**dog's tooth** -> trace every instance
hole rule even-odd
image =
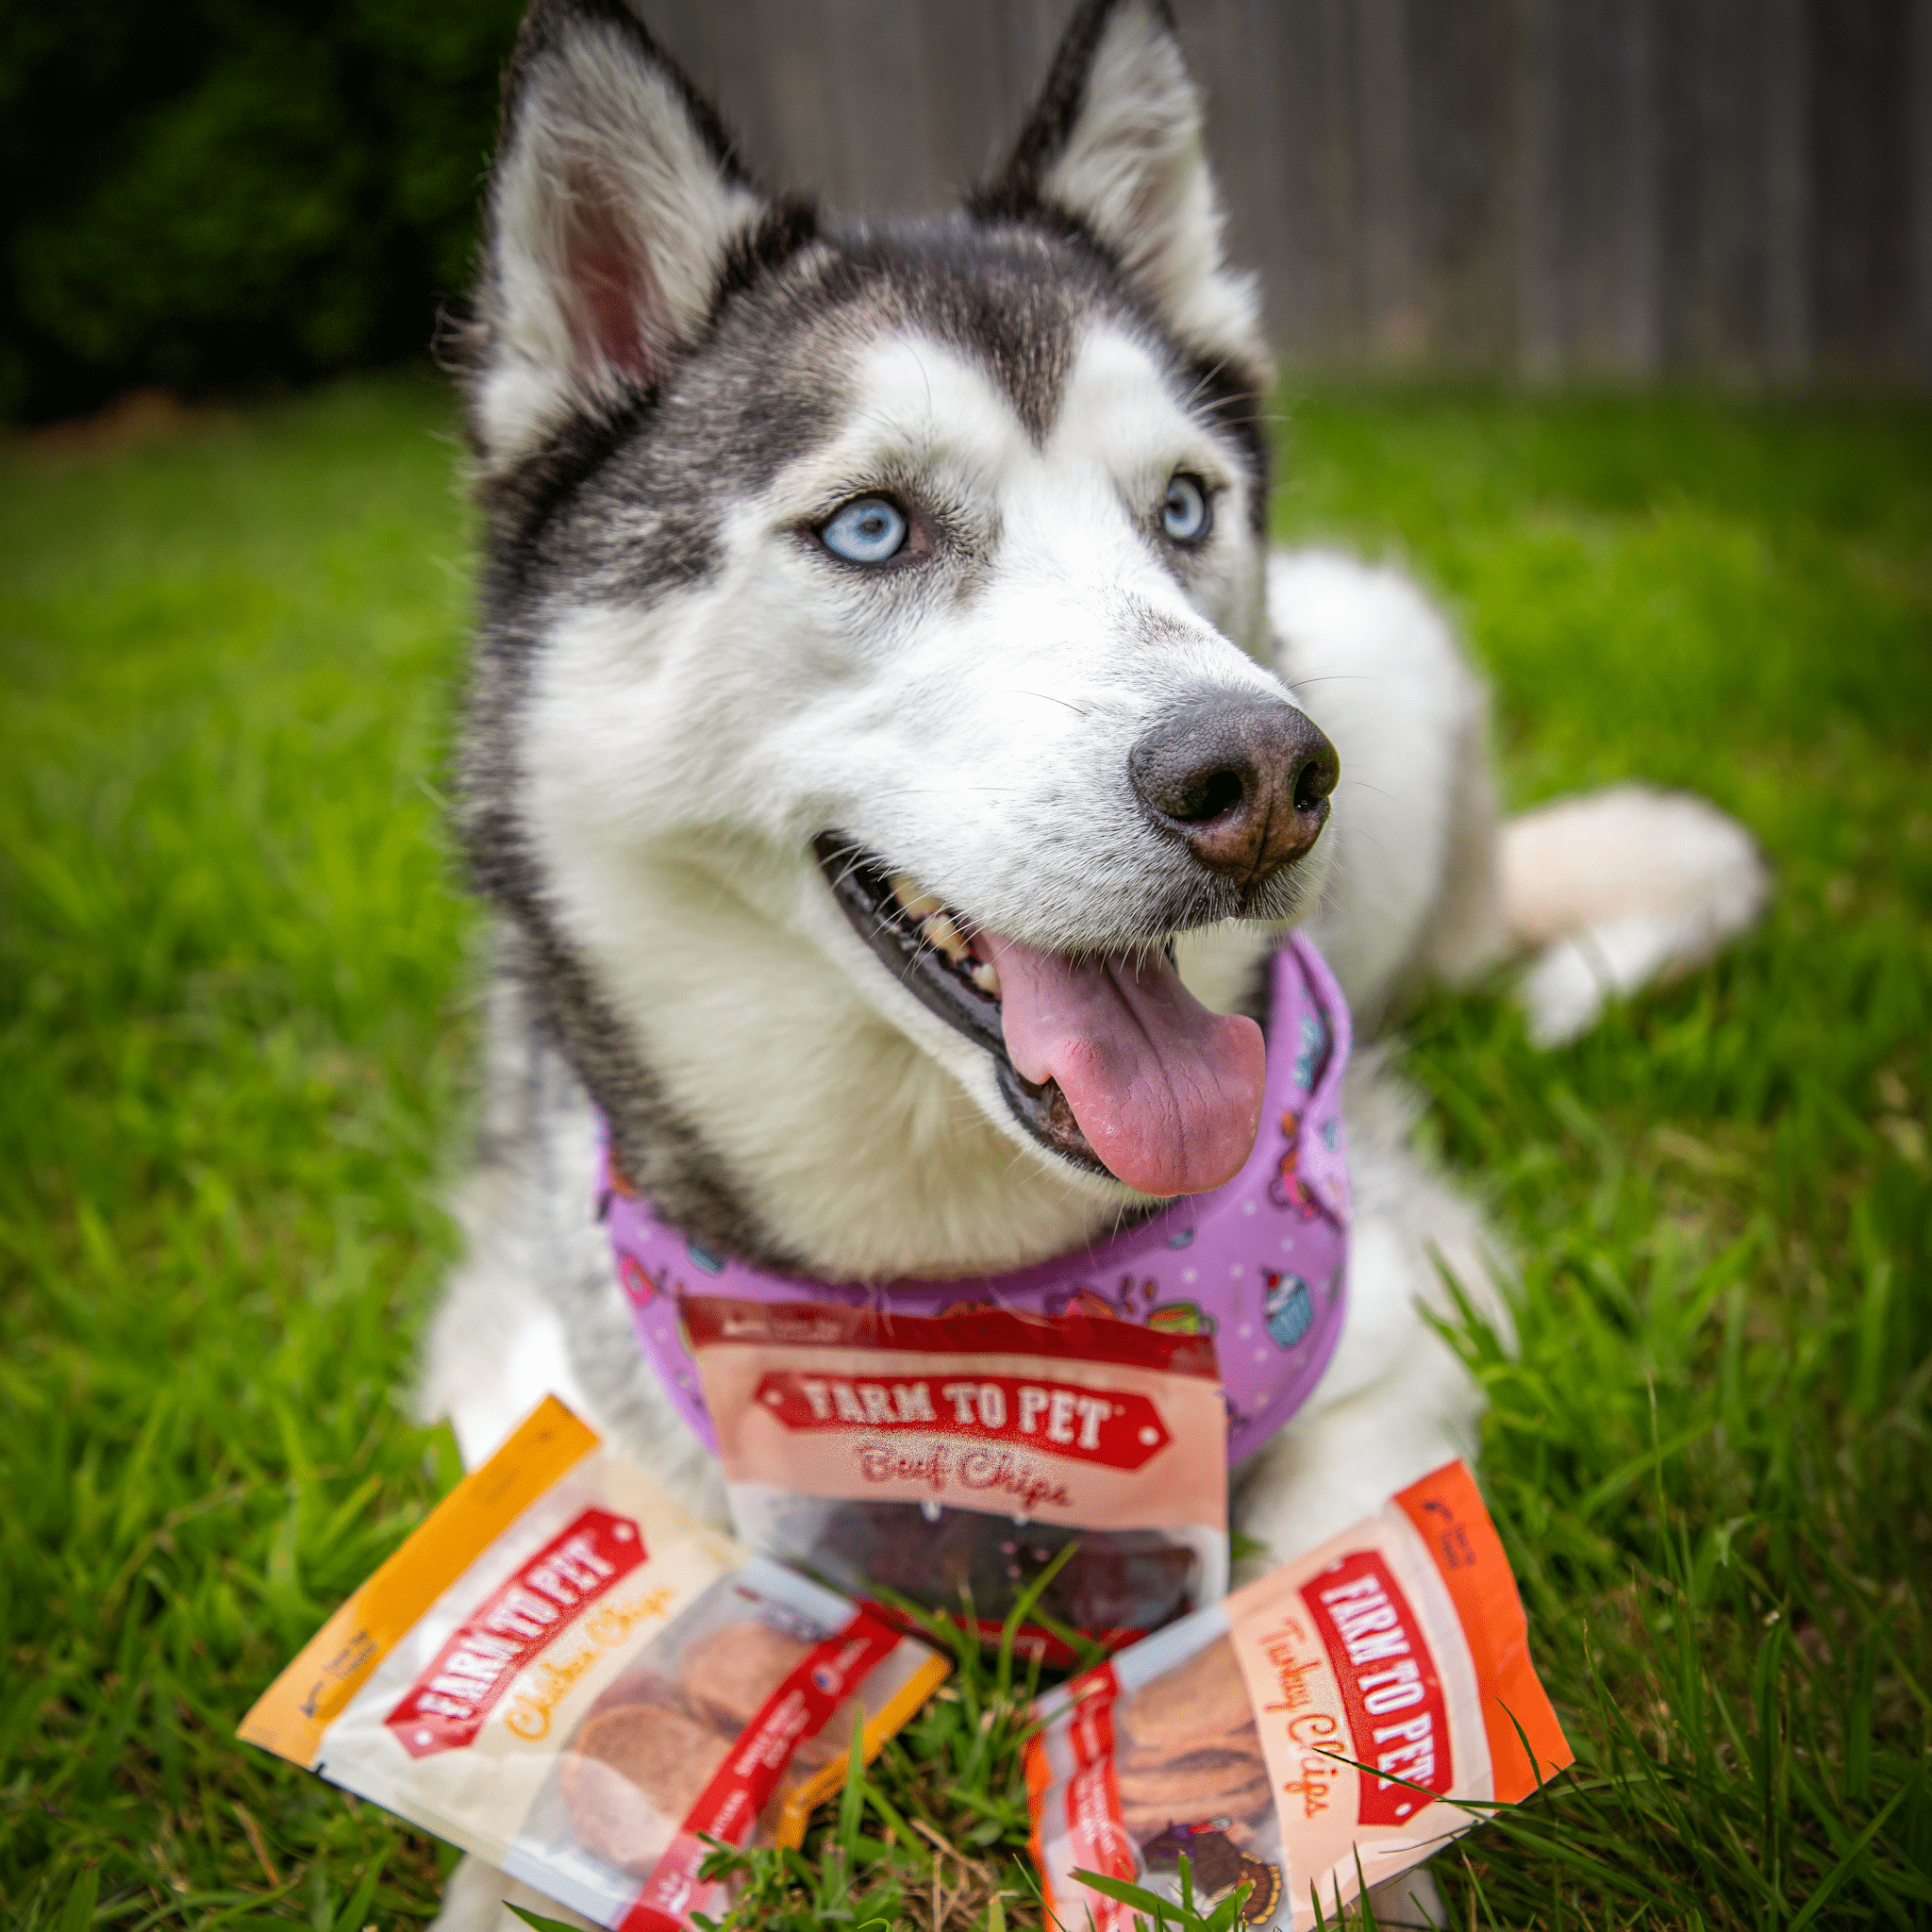
[[[970,976],[977,989],[993,999],[1001,998],[1001,984],[996,967],[988,962],[977,962],[973,968]]]
[[[923,920],[922,930],[924,939],[953,963],[961,963],[970,957],[967,945],[958,929],[944,911],[937,911]]]
[[[891,882],[893,894],[906,913],[915,920],[924,920],[941,910],[942,902],[923,889],[910,874],[894,875]]]

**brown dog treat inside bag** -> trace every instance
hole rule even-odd
[[[1148,1776],[1137,1782],[1120,1781],[1119,1800],[1124,1816],[1158,1818],[1163,1821],[1218,1815],[1244,1816],[1268,1803],[1270,1788],[1265,1765],[1257,1753],[1254,1758]]]
[[[683,1690],[697,1707],[734,1735],[751,1721],[809,1653],[808,1645],[763,1623],[714,1631],[689,1645],[679,1659]],[[854,1707],[849,1702],[840,1707],[817,1736],[801,1740],[794,1755],[797,1762],[810,1767],[824,1764],[849,1746]]]
[[[729,1750],[730,1737],[658,1705],[625,1705],[604,1710],[584,1724],[559,1766],[559,1783],[576,1833],[589,1848],[621,1869],[643,1876],[674,1837],[675,1825],[694,1805]]]
[[[1115,1724],[1124,1751],[1163,1758],[1245,1738],[1253,1740],[1252,1749],[1258,1759],[1259,1744],[1248,1690],[1230,1640],[1223,1637],[1180,1667],[1155,1680],[1121,1703],[1115,1713]]]
[[[736,1730],[750,1721],[809,1652],[810,1645],[763,1623],[717,1629],[689,1643],[679,1657],[679,1678],[685,1692],[718,1722]]]

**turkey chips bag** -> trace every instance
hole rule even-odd
[[[741,1846],[758,1838],[797,1843],[809,1807],[841,1781],[857,1718],[868,1759],[936,1688],[948,1668],[928,1650],[832,1591],[744,1551],[693,1519],[553,1398],[453,1492],[327,1624],[248,1715],[239,1733],[507,1871],[601,1924],[629,1932],[670,1932],[728,1904],[723,1886],[698,1878],[707,1835]]]
[[[1368,1521],[1042,1697],[1026,1765],[1035,1857],[1051,1908],[1064,1926],[1132,1932],[1134,1908],[1074,1877],[1082,1870],[1176,1897],[1179,1857],[1188,1857],[1196,1893],[1218,1899],[1245,1885],[1241,1924],[1301,1932],[1357,1895],[1358,1872],[1373,1886],[1424,1859],[1494,1801],[1517,1802],[1573,1757],[1528,1657],[1526,1624],[1503,1551],[1467,1467],[1455,1461],[1404,1491]]]

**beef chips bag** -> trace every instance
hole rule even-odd
[[[827,1589],[745,1552],[693,1519],[552,1398],[456,1490],[325,1625],[248,1715],[239,1733],[488,1860],[604,1925],[630,1932],[674,1932],[696,1910],[722,1914],[724,1890],[698,1877],[707,1834],[741,1846],[760,1837],[797,1843],[809,1807],[841,1781],[858,1715],[869,1758],[935,1689],[948,1668],[930,1652]]]
[[[1040,1600],[1049,1618],[1109,1644],[1129,1641],[1224,1594],[1228,1564],[1225,1410],[1212,1341],[1123,1322],[973,1309],[935,1319],[843,1305],[684,1296],[680,1313],[716,1433],[736,1531],[751,1547],[805,1566],[856,1595],[878,1584],[928,1608],[957,1615],[968,1598],[984,1635],[995,1635],[1019,1594],[1070,1542],[1078,1545]],[[1072,1662],[1072,1652],[1042,1624],[1024,1635],[1050,1661]]]
[[[1357,1893],[1357,1871],[1373,1886],[1421,1861],[1479,1819],[1487,1801],[1516,1802],[1573,1757],[1528,1657],[1526,1624],[1503,1551],[1467,1467],[1456,1461],[1409,1488],[1368,1521],[1042,1697],[1026,1765],[1035,1857],[1052,1910],[1066,1926],[1132,1932],[1134,1909],[1074,1877],[1083,1870],[1177,1897],[1179,1857],[1188,1857],[1196,1892],[1217,1899],[1245,1884],[1241,1924],[1302,1932]]]

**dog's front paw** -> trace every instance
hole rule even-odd
[[[592,1922],[508,1875],[475,1856],[465,1856],[454,1870],[445,1887],[442,1907],[430,1932],[528,1932],[527,1925],[506,1907],[513,1904],[542,1917],[588,1932],[596,1932]]]
[[[1606,1001],[1690,972],[1757,921],[1770,893],[1770,874],[1747,829],[1702,798],[1628,783],[1580,798],[1562,800],[1512,821],[1503,832],[1504,895],[1511,943],[1534,956],[1517,989],[1532,1040],[1545,1049],[1579,1038],[1599,1018]]]
[[[1426,1865],[1422,1865],[1370,1889],[1367,1895],[1378,1926],[1391,1932],[1430,1932],[1448,1926],[1448,1917],[1441,1893]]]

